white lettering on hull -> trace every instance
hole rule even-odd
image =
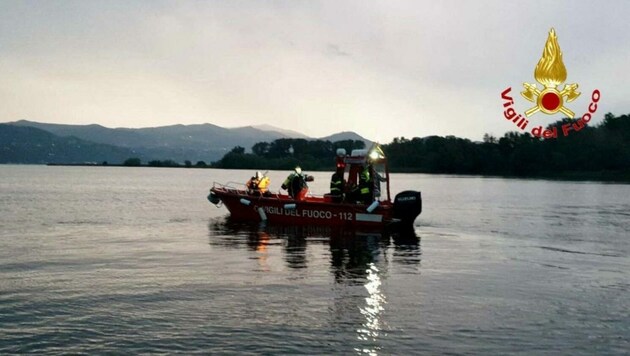
[[[266,214],[274,215],[278,215],[300,217],[315,219],[336,219],[352,221],[354,213],[350,212],[344,212],[334,213],[331,211],[323,210],[301,209],[296,208],[294,209],[284,209],[283,207],[271,206],[266,206],[262,208]]]

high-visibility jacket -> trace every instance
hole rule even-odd
[[[269,177],[265,176],[263,176],[260,180],[258,184],[258,187],[260,191],[264,193],[265,192],[268,190],[268,187],[270,183],[270,181]]]
[[[365,167],[359,174],[359,181],[358,188],[359,186],[359,191],[362,196],[369,195],[371,191],[372,185],[371,187],[372,184],[369,167]]]
[[[247,185],[248,189],[252,190],[253,191],[259,191],[262,193],[267,192],[270,181],[268,177],[264,176],[263,178],[257,179],[256,177],[252,177],[248,182]]]

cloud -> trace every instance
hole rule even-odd
[[[339,45],[329,43],[326,47],[325,53],[328,55],[333,56],[337,56],[344,57],[351,56],[351,54],[340,49]]]
[[[511,85],[515,91],[524,82],[533,80],[533,72],[550,28],[555,26],[570,81],[579,83],[584,92],[596,87],[602,91],[601,110],[622,113],[627,109],[625,83],[629,81],[630,24],[624,18],[630,8],[627,2],[590,3],[573,1],[510,3],[486,0],[482,4],[454,1],[435,2],[395,1],[388,2],[322,1],[296,2],[211,1],[207,2],[127,1],[90,2],[78,1],[42,2],[36,7],[21,1],[4,1],[0,21],[0,120],[9,121],[22,118],[52,122],[85,123],[132,127],[209,122],[224,126],[242,126],[268,123],[320,137],[336,131],[352,130],[385,143],[395,136],[457,135],[479,140],[486,131],[498,135],[514,128],[501,120],[500,91]],[[587,104],[581,96],[574,104],[576,113]]]

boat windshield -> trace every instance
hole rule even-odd
[[[354,189],[360,185],[359,178],[361,171],[369,167],[372,184],[371,190],[373,193],[373,198],[381,201],[385,200],[390,202],[389,185],[389,178],[387,160],[382,150],[378,145],[374,145],[368,150],[364,149],[360,150],[355,150],[349,155],[338,156],[338,162],[337,166],[339,170],[341,161],[345,172],[348,186]]]

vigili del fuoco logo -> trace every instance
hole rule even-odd
[[[563,136],[567,136],[572,132],[577,132],[584,128],[591,120],[591,115],[595,113],[600,99],[600,91],[596,88],[591,95],[591,102],[586,113],[575,121],[575,113],[566,105],[572,102],[580,96],[577,83],[565,84],[560,91],[559,86],[567,80],[567,71],[562,59],[562,54],[555,31],[552,27],[549,33],[541,58],[535,68],[534,75],[535,80],[543,86],[539,88],[537,84],[523,83],[524,90],[520,95],[535,105],[526,111],[524,116],[516,112],[514,108],[514,99],[510,96],[512,88],[508,87],[500,94],[503,100],[504,114],[505,119],[511,121],[521,130],[525,131],[530,123],[530,118],[539,112],[549,115],[553,115],[559,112],[571,119],[570,123],[563,124],[561,128]],[[530,130],[531,134],[536,137],[549,138],[558,138],[558,128],[543,129],[543,125],[537,125]]]

